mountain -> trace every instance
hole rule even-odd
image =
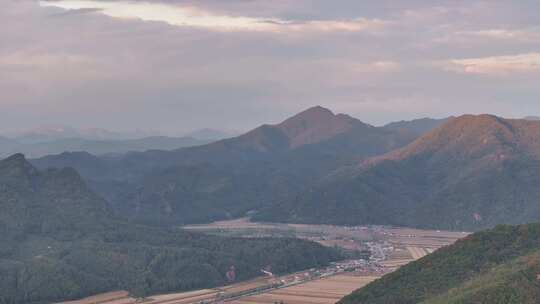
[[[540,180],[540,122],[521,120],[511,120],[489,115],[466,115],[451,120],[406,146],[383,155],[370,158],[354,165],[344,167],[331,173],[321,182],[311,187],[293,199],[284,201],[276,207],[261,212],[256,219],[263,220],[357,225],[362,224],[379,224],[443,229],[474,230],[492,227],[500,223],[516,224],[540,220],[540,189],[536,186]]]
[[[56,124],[49,125],[43,125],[36,128],[20,132],[15,132],[9,136],[21,144],[27,144],[44,143],[64,139],[77,138],[87,140],[93,140],[97,141],[108,140],[121,140],[132,139],[155,136],[152,132],[139,131],[129,132],[116,132],[98,128],[80,129],[69,126]]]
[[[410,143],[416,136],[385,128],[373,127],[347,115],[334,113],[322,107],[312,107],[276,125],[263,125],[242,135],[201,146],[169,151],[151,151],[111,157],[96,157],[82,153],[67,153],[32,160],[38,168],[61,167],[74,167],[82,174],[92,188],[107,199],[116,213],[131,220],[161,225],[194,223],[243,216],[248,212],[268,208],[302,192],[334,170],[343,166],[353,164],[369,157],[382,154]]]
[[[276,125],[263,125],[243,135],[213,144],[215,148],[220,144],[226,146],[231,149],[262,153],[276,153],[293,151],[316,145],[331,145],[336,146],[332,141],[337,140],[345,146],[354,146],[355,153],[361,154],[372,154],[376,151],[385,151],[390,147],[397,145],[400,140],[395,133],[384,129],[373,127],[345,114],[335,114],[323,107],[317,106],[308,109]],[[348,144],[344,143],[347,139],[353,142]],[[366,136],[368,140],[364,140]]]
[[[187,133],[185,136],[200,140],[209,141],[215,141],[231,137],[233,136],[231,133],[213,129],[208,128],[204,128]]]
[[[273,153],[293,150],[307,145],[320,143],[338,135],[362,128],[374,128],[365,124],[358,120],[343,114],[334,114],[329,110],[319,106],[308,109],[278,124],[272,125],[263,125],[244,134],[233,138],[223,140],[204,147],[198,150],[224,149],[239,151],[246,153]]]
[[[290,148],[297,148],[305,145],[317,143],[331,138],[339,134],[345,133],[357,128],[370,128],[369,126],[356,119],[344,114],[338,114],[336,115],[329,110],[319,106],[316,106],[300,113],[290,118],[275,126],[275,128],[283,132],[288,139]]]
[[[522,118],[525,120],[537,121],[540,121],[540,117],[538,116],[529,116]]]
[[[92,224],[100,224],[99,219],[107,214],[107,203],[86,189],[81,177],[72,169],[53,169],[40,172],[27,162],[22,154],[16,154],[0,162],[0,182],[2,186],[1,204],[1,225],[4,237],[16,239],[28,232],[40,234],[59,233],[76,233],[76,229],[70,230],[75,227],[92,228]]]
[[[443,248],[417,261],[410,263],[358,290],[341,300],[338,304],[414,304],[418,303],[427,304],[531,304],[540,303],[540,282],[538,276],[540,272],[540,223],[516,226],[497,226],[495,229],[476,233],[465,238],[448,247]]]
[[[409,121],[403,121],[393,122],[386,125],[383,127],[385,128],[398,131],[404,134],[409,134],[409,136],[418,137],[447,122],[454,117],[450,117],[448,118],[439,119],[425,118],[417,119]]]
[[[294,239],[251,239],[227,238],[204,235],[173,228],[155,228],[127,223],[112,215],[107,203],[87,187],[83,180],[74,169],[54,169],[39,171],[28,162],[21,153],[0,161],[0,291],[0,303],[51,303],[119,289],[127,289],[135,296],[212,287],[227,284],[226,272],[235,265],[237,279],[242,280],[260,275],[260,269],[269,266],[277,273],[289,272],[323,265],[342,257],[337,251],[311,242]]]

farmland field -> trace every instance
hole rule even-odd
[[[133,304],[138,303],[157,304],[226,303],[241,304],[253,303],[270,304],[283,302],[289,304],[319,304],[334,303],[344,296],[378,278],[410,262],[420,258],[467,235],[465,232],[453,232],[393,227],[349,227],[325,225],[311,225],[260,223],[253,223],[245,218],[208,224],[187,226],[182,228],[211,234],[249,238],[266,237],[294,237],[314,241],[326,246],[335,246],[348,250],[370,251],[371,255],[369,260],[362,263],[351,261],[341,266],[335,265],[318,271],[326,275],[317,277],[307,272],[303,272],[276,277],[264,277],[217,288],[171,294],[151,296],[139,303],[123,291],[104,294],[77,301],[65,302],[65,304]],[[345,272],[344,268],[352,265],[354,269],[350,272]],[[271,287],[280,282],[279,287]]]
[[[150,296],[142,301],[146,304],[180,304],[199,303],[203,301],[207,302],[215,300],[218,294],[227,293],[234,293],[253,289],[268,284],[268,279],[263,277],[252,280],[217,288],[192,291],[179,293],[167,294]],[[131,298],[125,290],[103,294],[75,301],[63,302],[60,304],[132,304],[139,303],[135,298]]]
[[[233,300],[227,303],[245,304],[243,303],[273,303],[276,301],[282,301],[293,304],[316,303],[324,304],[329,303],[334,303],[345,295],[370,282],[379,277],[376,276],[364,276],[352,274],[343,274],[324,278],[256,295],[244,297],[237,300]],[[145,299],[144,303],[151,304],[180,304],[199,303],[202,301],[208,303],[217,302],[216,297],[223,292],[236,292],[248,290],[267,284],[267,280],[262,278],[248,282],[235,284],[221,288],[201,290],[198,291],[154,296]],[[127,292],[123,291],[113,292],[91,297],[77,301],[63,302],[63,304],[132,304],[139,303],[133,298],[129,297]]]
[[[415,260],[423,257],[428,254],[428,250],[424,248],[407,246],[407,249]]]
[[[74,301],[62,302],[64,304],[99,304],[103,303],[112,304],[128,304],[135,303],[129,297],[128,292],[124,291],[118,291],[116,292],[111,292],[98,295],[79,300]]]
[[[267,293],[247,297],[230,302],[234,304],[246,304],[251,303],[255,304],[259,303],[264,304],[268,303],[283,302],[289,304],[326,304],[335,303],[344,296],[374,280],[379,277],[373,276],[362,276],[351,274],[343,274],[329,277],[277,290]]]

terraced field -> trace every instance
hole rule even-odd
[[[220,291],[211,289],[209,290],[200,290],[192,292],[154,296],[141,302],[134,298],[129,297],[128,293],[124,291],[113,292],[87,298],[81,300],[59,303],[62,304],[137,304],[141,303],[156,304],[182,304],[197,303],[201,301],[213,300]]]
[[[423,257],[429,253],[427,248],[415,247],[407,246],[407,250],[409,251],[412,256],[413,259],[419,259]]]
[[[75,301],[63,302],[58,304],[137,304],[141,303],[150,304],[184,304],[206,302],[211,302],[215,300],[219,294],[240,292],[250,290],[262,286],[268,285],[268,278],[259,278],[256,279],[218,288],[193,291],[180,293],[157,295],[149,297],[141,301],[130,297],[126,291],[120,291],[103,294]]]
[[[225,302],[234,304],[261,303],[270,303],[281,302],[293,304],[325,304],[334,303],[344,296],[378,278],[380,276],[374,275],[364,275],[356,273],[345,273],[327,277],[261,293],[238,298]],[[124,291],[113,292],[95,296],[76,301],[64,302],[61,304],[137,304],[141,303],[150,304],[179,304],[202,303],[221,303],[226,301],[219,300],[220,295],[252,290],[258,287],[267,286],[271,280],[267,278],[260,278],[254,280],[235,284],[219,288],[172,294],[152,296],[142,301],[129,297],[128,293]],[[285,280],[294,280],[295,274],[279,278]]]
[[[276,302],[281,302],[289,304],[326,304],[335,303],[344,296],[378,278],[377,276],[362,276],[351,274],[342,274],[321,279],[277,290],[267,293],[247,297],[230,302],[234,304],[272,304]]]

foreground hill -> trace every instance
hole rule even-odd
[[[500,223],[517,224],[540,220],[540,169],[540,121],[510,120],[488,115],[473,116],[467,115],[449,121],[403,148],[391,152],[385,155],[372,158],[354,166],[345,167],[328,176],[325,180],[292,200],[285,200],[276,208],[269,209],[257,216],[258,220],[345,224],[381,224],[461,230],[475,230],[491,227]]]
[[[459,304],[531,304],[540,303],[540,282],[538,278],[540,271],[540,223],[517,226],[499,226],[492,230],[476,233],[417,261],[413,262],[357,291],[341,300],[338,304]]]
[[[58,169],[38,171],[19,154],[0,161],[0,303],[47,303],[77,298],[113,290],[126,289],[136,295],[202,288],[226,284],[226,272],[235,265],[237,279],[241,280],[260,275],[260,268],[270,266],[276,274],[324,265],[341,257],[335,250],[310,242],[293,239],[253,239],[225,238],[202,235],[181,230],[153,228],[126,223],[113,217],[106,202],[88,189],[74,169]]]
[[[407,123],[392,127],[373,127],[347,115],[334,113],[322,107],[313,107],[278,124],[261,126],[243,135],[202,146],[170,151],[150,151],[143,153],[132,153],[119,157],[96,157],[87,153],[66,153],[34,160],[34,164],[40,168],[69,166],[76,168],[96,191],[104,196],[118,214],[139,222],[165,224],[181,224],[201,222],[244,216],[247,212],[267,207],[296,195],[335,169],[403,146],[417,138],[420,127],[415,127],[415,131],[406,131]]]

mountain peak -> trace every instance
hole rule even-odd
[[[2,160],[0,160],[0,167],[4,168],[8,167],[29,168],[33,168],[33,167],[27,160],[25,156],[21,153],[17,153],[10,156]]]
[[[311,114],[316,113],[324,115],[334,115],[334,113],[329,109],[318,105],[309,108],[299,113],[298,115],[301,115],[311,113]]]
[[[350,116],[343,114],[335,114],[328,109],[321,106],[314,106],[303,111],[289,118],[278,124],[268,125],[269,124],[262,125],[242,135],[210,144],[211,147],[233,145],[239,147],[248,148],[261,152],[293,150],[305,145],[314,144],[339,136],[354,130],[374,128]]]
[[[19,163],[26,162],[26,158],[25,158],[24,154],[20,153],[16,153],[4,159],[3,162],[8,162]]]
[[[321,106],[315,106],[303,111],[279,124],[275,126],[283,131],[289,139],[291,148],[295,148],[304,145],[319,142],[350,130],[355,127],[360,126],[368,127],[360,121],[345,114],[335,114],[330,110]]]
[[[282,122],[279,126],[283,126],[285,127],[290,124],[298,123],[300,121],[307,123],[318,123],[324,121],[333,119],[337,116],[330,110],[321,106],[314,106],[303,111],[289,118]]]
[[[38,175],[38,171],[28,162],[23,154],[17,153],[5,159],[0,161],[0,179],[3,178],[24,178],[29,181],[34,176]]]
[[[219,130],[208,128],[204,128],[202,129],[198,129],[186,134],[185,136],[193,138],[200,140],[220,140],[226,138],[232,137],[232,135],[226,132]]]

